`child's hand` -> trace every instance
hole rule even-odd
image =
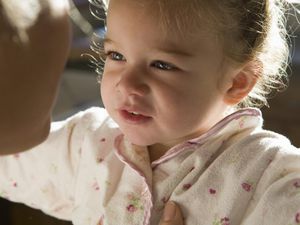
[[[159,225],[184,225],[183,219],[181,211],[179,207],[176,203],[170,201],[170,202],[167,203],[164,210],[163,216],[161,220]]]
[[[20,1],[4,0],[0,0],[0,100],[1,104],[0,109],[0,155],[12,153],[28,149],[41,142],[46,138],[49,132],[49,127],[51,115],[51,111],[56,95],[61,74],[67,58],[70,42],[70,26],[67,11],[67,0],[24,0]]]
[[[176,203],[170,201],[170,202],[167,203],[165,207],[163,216],[159,224],[160,225],[184,225],[183,219],[181,211],[179,207]],[[101,222],[99,225],[103,225]]]

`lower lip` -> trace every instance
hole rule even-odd
[[[151,117],[149,117],[141,115],[135,115],[125,110],[123,110],[119,111],[120,114],[123,119],[128,122],[132,124],[142,124],[150,121],[151,119]]]

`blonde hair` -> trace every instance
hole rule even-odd
[[[259,106],[268,105],[267,100],[268,95],[275,91],[286,87],[287,75],[286,70],[289,60],[289,48],[287,39],[286,22],[285,12],[288,8],[288,0],[182,0],[134,0],[147,2],[153,7],[151,12],[157,12],[160,19],[161,24],[169,29],[177,29],[182,35],[192,31],[198,27],[203,29],[203,22],[209,32],[215,32],[218,38],[222,42],[225,55],[228,59],[236,64],[241,65],[251,61],[255,62],[257,66],[253,67],[253,75],[259,78],[257,83],[250,93],[238,105],[238,107]],[[109,0],[103,0],[100,5],[100,0],[90,0],[90,2],[98,2],[98,5],[107,10],[109,6]]]

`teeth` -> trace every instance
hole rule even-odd
[[[135,112],[129,112],[133,115],[141,115],[139,113]]]

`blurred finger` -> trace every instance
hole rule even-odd
[[[184,225],[182,214],[180,209],[178,205],[174,202],[171,201],[167,203],[164,210],[163,216],[161,220],[159,225]]]

